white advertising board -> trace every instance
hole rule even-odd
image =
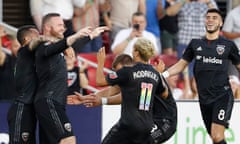
[[[177,102],[178,110],[178,125],[177,130],[175,134],[171,139],[164,143],[165,144],[208,144],[212,143],[205,129],[201,116],[199,105],[197,101],[189,102],[186,101],[182,102]],[[232,112],[232,116],[230,122],[230,128],[226,130],[225,134],[227,143],[230,144],[239,144],[240,142],[240,102],[234,102],[234,107]],[[120,107],[119,105],[116,105],[112,106],[103,106],[102,119],[102,138],[106,135],[109,129],[116,123],[120,116]]]

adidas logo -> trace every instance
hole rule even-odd
[[[201,46],[196,49],[198,51],[202,51],[202,47]]]

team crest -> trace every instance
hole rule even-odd
[[[65,130],[68,130],[66,131],[71,132],[71,124],[69,123],[65,123],[64,126]]]
[[[68,81],[67,79],[68,85],[69,87],[73,85],[74,83],[75,81],[76,83],[77,78],[77,74],[74,72],[68,72]]]
[[[225,46],[223,45],[217,45],[216,50],[219,55],[222,55],[223,54],[225,50]]]
[[[26,142],[28,141],[29,137],[30,134],[27,132],[23,132],[21,136],[22,136],[23,141]]]
[[[114,72],[109,74],[109,78],[114,79],[116,79],[118,77],[116,73]]]

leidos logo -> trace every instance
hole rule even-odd
[[[221,59],[217,59],[216,57],[211,58],[213,57],[207,57],[203,56],[203,63],[207,63],[218,64],[222,64],[222,60]]]

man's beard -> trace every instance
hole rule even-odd
[[[54,38],[55,37],[59,39],[63,39],[64,37],[65,36],[61,34],[53,29],[51,29],[51,34]]]
[[[220,25],[216,26],[213,30],[208,30],[206,26],[206,30],[208,33],[212,33],[211,34],[216,32],[220,29]]]

